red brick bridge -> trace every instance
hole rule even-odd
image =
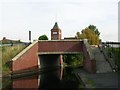
[[[47,67],[52,66],[50,65],[56,66],[60,66],[62,63],[62,54],[83,54],[83,63],[84,69],[85,69],[90,72],[92,73],[96,72],[96,63],[94,59],[95,58],[91,58],[89,52],[85,43],[85,41],[75,40],[42,40],[40,41],[36,41],[34,42],[26,48],[20,53],[15,57],[12,60],[12,70],[13,72],[18,71],[30,70],[35,69]]]

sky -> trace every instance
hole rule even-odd
[[[57,20],[59,28],[62,30],[62,38],[67,37],[74,37],[76,34],[76,32],[81,32],[81,30],[89,26],[90,25],[95,25],[98,29],[100,33],[100,38],[104,41],[118,41],[118,4],[119,0],[1,0],[0,3],[0,38],[1,40],[4,36],[5,37],[9,39],[25,41],[29,41],[28,34],[29,30],[31,31],[32,35],[32,40],[38,39],[38,37],[44,34],[46,34],[49,38],[50,40],[51,34],[51,30]]]

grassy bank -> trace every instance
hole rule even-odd
[[[120,71],[120,48],[108,48],[107,51],[109,54],[112,52],[114,60],[115,60],[115,63],[118,67],[118,71]]]
[[[14,57],[26,47],[22,45],[18,45],[16,46],[3,46],[1,47],[2,51],[2,70],[5,74],[7,71],[7,74],[10,70],[10,60]]]

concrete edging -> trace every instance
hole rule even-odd
[[[81,54],[81,52],[38,52],[38,55],[42,55],[51,54]]]
[[[44,41],[49,42],[56,42],[54,41],[59,42],[68,42],[66,41],[71,42],[72,41],[73,42],[84,41],[82,40],[38,40],[39,43],[39,41],[42,42],[46,42]]]

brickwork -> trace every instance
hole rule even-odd
[[[92,73],[96,73],[96,60],[94,59],[95,60],[91,60],[92,68]]]
[[[83,47],[83,58],[84,60],[83,61],[84,69],[88,71],[88,72],[95,73],[96,71],[96,64],[95,60],[91,60],[87,50],[84,44]]]
[[[20,54],[21,54],[21,55],[17,57],[17,55],[14,59],[13,57],[12,70],[12,71],[16,71],[28,69],[33,69],[38,67],[38,53],[37,55],[38,51],[38,43],[34,44],[33,46],[29,46],[26,48],[30,48],[28,50],[24,49],[25,50],[21,52]],[[21,53],[23,52],[25,53],[22,54]]]
[[[12,67],[12,71],[16,71],[28,69],[33,69],[38,68],[38,52],[57,52],[59,53],[57,54],[62,54],[58,52],[67,52],[65,53],[67,54],[69,52],[81,52],[83,53],[83,57],[84,69],[86,69],[88,71],[93,73],[96,72],[96,62],[95,60],[91,60],[87,50],[84,44],[83,45],[83,41],[75,40],[71,41],[73,40],[69,41],[71,40],[54,40],[50,41],[39,41],[34,44],[35,45],[28,46],[28,47],[27,51],[25,48],[24,53],[20,52],[23,54],[17,56],[14,58],[13,58],[12,62],[13,60]]]
[[[64,41],[60,40],[62,41],[39,41],[39,42],[38,46],[39,44],[38,48],[39,46],[38,51],[41,52],[82,52],[82,42],[80,41]]]
[[[62,36],[61,30],[58,26],[57,21],[51,30],[51,40],[61,40]]]

